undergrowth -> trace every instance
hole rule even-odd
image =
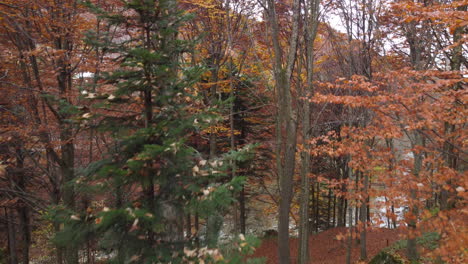
[[[407,246],[407,240],[399,240],[390,246],[385,248],[370,261],[369,264],[405,264],[409,262],[403,258],[400,254],[400,252],[406,250]],[[440,238],[440,234],[436,232],[426,232],[421,236],[416,239],[417,245],[427,250],[432,251],[436,249],[438,245]],[[443,263],[438,260],[423,258],[422,257],[420,261],[411,263],[411,264],[434,263]]]

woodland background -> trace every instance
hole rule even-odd
[[[467,248],[467,108],[467,0],[290,0],[286,1],[264,0],[0,0],[0,238],[0,263],[263,263],[391,263],[465,263]]]

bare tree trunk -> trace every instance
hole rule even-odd
[[[62,159],[64,164],[61,167],[61,173],[65,184],[63,187],[63,199],[65,206],[69,209],[74,210],[75,206],[75,195],[74,188],[68,184],[74,177],[74,146],[72,142],[70,142],[71,138],[71,132],[68,128],[62,127],[61,137],[61,141],[66,143],[62,144]],[[74,245],[70,245],[65,248],[64,254],[65,253],[64,259],[66,264],[78,264],[78,250]],[[69,140],[68,142],[65,140]]]
[[[299,244],[298,253],[299,259],[298,263],[303,264],[309,263],[309,210],[309,193],[310,183],[309,179],[310,167],[310,159],[311,157],[309,152],[310,146],[309,141],[311,137],[310,110],[310,104],[307,99],[302,102],[303,113],[302,116],[302,145],[304,146],[304,150],[301,154],[301,199],[300,203]],[[306,48],[306,66],[307,76],[306,85],[302,91],[302,96],[309,99],[314,93],[313,81],[314,77],[314,44],[318,27],[319,1],[315,0],[306,1],[305,11],[306,17],[305,48]]]
[[[348,244],[346,255],[346,264],[351,264],[352,245],[353,239],[352,240],[353,224],[353,208],[352,204],[347,203],[348,211],[348,227],[349,231]],[[352,186],[354,182],[353,181],[354,179],[352,170],[347,164],[348,168],[347,169],[349,182],[348,187],[348,192],[352,194],[353,192],[353,188]],[[347,199],[347,201],[351,201],[353,199]],[[351,160],[351,157],[348,159]]]
[[[54,168],[51,155],[49,150],[46,151],[47,159],[47,165],[48,173],[50,174],[50,178],[53,186],[52,187],[52,192],[51,197],[54,205],[58,205],[60,202],[61,195],[60,190],[59,180],[59,176],[55,169]],[[63,247],[58,245],[56,247],[56,264],[62,264],[63,262]],[[54,234],[60,232],[60,225],[58,222],[54,221],[53,226],[54,230]]]
[[[411,218],[408,222],[408,232],[407,255],[408,258],[411,262],[419,260],[419,255],[417,247],[416,238],[416,231],[419,212],[418,204],[418,197],[416,189],[412,188],[410,191],[410,199],[412,200],[410,208],[411,212]],[[415,180],[419,179],[419,175],[421,171],[424,157],[422,151],[413,151],[414,159],[413,171],[412,172],[414,179]],[[418,146],[424,146],[424,138],[416,131],[414,135],[415,141],[412,145],[413,149]]]
[[[332,227],[335,227],[336,223],[336,205],[337,201],[336,197],[337,199],[336,195],[333,195],[333,212]]]
[[[347,173],[345,164],[343,167],[342,165],[340,170],[339,177],[340,186],[339,184],[340,191],[341,194],[338,196],[337,215],[337,227],[344,227],[345,225],[346,219],[346,215],[345,198],[343,194],[345,190],[345,186],[343,182],[344,178],[344,174]]]
[[[344,199],[344,205],[343,216],[343,220],[345,224],[347,219],[348,203],[348,199]]]
[[[29,250],[31,241],[31,237],[29,225],[29,209],[26,203],[20,198],[20,202],[18,205],[17,211],[19,218],[19,228],[21,232],[22,236],[21,244],[22,258],[22,263],[27,264],[29,263]],[[15,153],[16,151],[16,165],[17,171],[15,175],[14,183],[12,187],[20,192],[27,192],[26,187],[26,182],[24,168],[24,159],[23,146],[22,142],[16,142]]]
[[[368,174],[364,175],[362,192],[364,197],[363,198],[361,202],[362,203],[360,209],[360,220],[362,227],[361,233],[360,236],[360,256],[361,260],[366,260],[367,258],[367,228],[368,204],[367,206],[368,186],[369,179]]]
[[[309,262],[309,226],[309,192],[310,186],[309,175],[310,161],[309,146],[308,141],[310,137],[310,103],[306,100],[303,104],[303,125],[302,130],[303,134],[302,141],[303,139],[304,150],[301,154],[301,189],[300,212],[299,235],[299,244],[298,253],[299,259],[298,263],[305,264]]]
[[[327,217],[326,228],[328,229],[330,228],[331,216],[331,202],[332,198],[330,197],[332,197],[331,192],[331,188],[327,188],[330,190],[328,190],[327,203],[328,201],[327,208]]]
[[[240,233],[245,234],[246,234],[246,219],[247,217],[246,212],[245,193],[245,188],[244,186],[241,190],[239,197],[239,210],[240,216],[239,214],[240,222]]]
[[[29,211],[25,204],[23,205],[19,208],[18,213],[20,217],[20,227],[22,234],[22,263],[27,264],[29,264],[29,250],[31,242],[30,223],[29,215]]]
[[[316,181],[315,180],[314,186],[316,183],[317,189],[315,193],[316,193],[316,201],[315,214],[314,221],[315,231],[317,234],[319,229],[320,213],[320,183]]]
[[[278,171],[279,179],[280,195],[278,225],[278,248],[279,262],[283,264],[290,264],[289,237],[289,215],[292,198],[293,179],[295,164],[296,140],[296,117],[292,107],[291,89],[290,85],[297,54],[298,39],[300,12],[300,0],[293,0],[292,17],[292,27],[291,36],[289,40],[289,50],[285,67],[283,64],[283,54],[280,42],[279,25],[274,0],[267,0],[267,15],[269,24],[271,31],[271,39],[273,43],[274,51],[274,74],[278,107],[278,111],[277,138],[282,132],[282,128],[285,128],[284,163],[284,167]],[[281,159],[277,158],[278,168],[281,168]],[[277,149],[284,147],[279,145]]]
[[[186,228],[186,238],[190,238],[192,234],[191,233],[191,214],[189,213],[187,213],[186,216],[185,224]]]
[[[309,207],[310,205],[309,212],[309,219],[311,226],[311,230],[315,230],[315,218],[316,212],[315,208],[317,207],[317,203],[315,197],[315,181],[313,181],[309,188],[310,189],[309,194],[310,192],[310,198]]]
[[[197,247],[201,246],[199,244],[199,217],[198,213],[195,213],[194,220],[195,236],[195,243]]]
[[[347,243],[346,260],[346,264],[351,264],[352,242],[354,240],[352,239],[352,235],[353,229],[352,231],[353,219],[353,213],[352,206],[350,205],[348,205],[348,222],[349,228],[348,226],[349,232],[349,234]]]
[[[209,215],[206,221],[206,232],[205,236],[206,240],[206,244],[209,248],[213,248],[217,246],[218,241],[219,233],[223,224],[223,216],[218,212],[216,211]],[[210,159],[214,160],[216,156],[216,137],[213,132],[210,135]],[[216,88],[211,88],[213,95],[216,91]],[[214,97],[211,102],[214,104],[216,98]],[[216,73],[217,75],[217,70]]]
[[[219,233],[223,223],[223,216],[216,210],[213,214],[209,215],[206,221],[206,240],[207,246],[212,248],[216,246],[218,241]],[[212,81],[214,83],[210,88],[210,103],[212,107],[216,104],[217,99],[216,97],[218,78],[219,65],[217,63],[213,63],[214,67],[211,69]],[[210,151],[209,155],[210,159],[214,160],[216,156],[217,150],[217,136],[213,128],[209,136],[209,147]],[[214,122],[213,120],[211,126],[214,126]]]
[[[358,226],[359,224],[359,213],[360,211],[358,206],[359,200],[357,199],[355,199],[355,207],[354,214],[355,226]],[[358,188],[360,176],[360,172],[358,170],[355,174],[355,191],[358,192],[359,190]]]
[[[235,110],[234,112],[235,101],[234,97],[235,97],[233,82],[233,62],[232,57],[230,57],[229,66],[229,77],[230,97],[232,101],[229,108],[230,112],[229,116],[230,128],[230,143],[231,151],[235,151],[236,147],[235,128],[234,120]],[[238,198],[233,207],[234,229],[236,233],[240,232],[244,234],[241,229],[240,224],[240,196],[244,193],[240,193]],[[228,0],[226,4],[227,21],[228,29],[228,42],[227,46],[228,50],[233,50],[232,35],[232,31],[230,13],[230,0]],[[233,180],[236,176],[236,161],[231,159],[231,177]]]
[[[14,225],[14,218],[8,210],[7,208],[4,208],[6,218],[7,222],[8,236],[9,259],[9,264],[18,264],[17,250],[16,245],[16,238],[15,233],[16,233]]]
[[[63,190],[63,202],[68,209],[75,210],[75,192],[74,187],[69,184],[74,178],[74,170],[75,150],[72,127],[64,120],[68,118],[66,112],[59,121],[60,138],[61,148],[61,158],[60,169],[64,185],[62,186]],[[57,67],[59,70],[57,77],[57,82],[59,90],[59,94],[60,98],[70,103],[68,95],[70,94],[72,86],[72,73],[70,70],[70,62],[67,61],[69,54],[72,50],[72,46],[68,39],[56,38],[56,49],[64,51],[64,57],[59,59],[57,63]],[[78,264],[78,250],[75,246],[71,245],[66,247],[65,252],[65,260],[66,264]]]

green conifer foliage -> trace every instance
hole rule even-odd
[[[54,238],[57,244],[75,244],[82,247],[91,240],[96,241],[100,250],[107,253],[113,263],[179,263],[192,258],[222,260],[220,251],[205,249],[197,251],[195,241],[184,236],[183,221],[185,213],[197,213],[203,220],[216,210],[226,210],[244,183],[244,177],[231,178],[228,174],[230,161],[242,161],[248,159],[253,150],[252,146],[220,155],[214,159],[206,161],[187,141],[192,134],[210,124],[213,116],[202,111],[192,112],[190,102],[198,99],[192,89],[204,70],[183,63],[193,49],[192,43],[178,39],[178,27],[189,18],[177,9],[176,0],[134,0],[121,2],[122,6],[118,13],[107,13],[93,6],[95,12],[113,26],[111,28],[118,37],[110,41],[107,35],[88,33],[88,41],[96,48],[106,52],[114,59],[117,68],[98,77],[96,95],[88,91],[81,93],[94,102],[92,115],[85,115],[106,135],[113,135],[113,142],[106,158],[92,164],[82,171],[82,176],[72,183],[79,192],[109,200],[104,208],[79,213],[61,210],[55,210],[56,220],[64,223],[64,230]]]

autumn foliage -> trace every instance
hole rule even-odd
[[[283,264],[318,262],[316,243],[340,246],[335,259],[348,263],[356,260],[369,261],[379,252],[416,263],[466,263],[468,179],[467,175],[467,20],[467,0],[439,1],[385,0],[350,1],[150,0],[0,0],[0,238],[0,262],[15,264],[33,261],[48,263],[154,263],[223,263],[258,262],[262,260],[248,257],[257,243],[253,237],[271,236],[253,256],[275,258]],[[391,245],[370,246],[379,233],[389,234]],[[434,247],[427,248],[420,241],[434,233]]]

